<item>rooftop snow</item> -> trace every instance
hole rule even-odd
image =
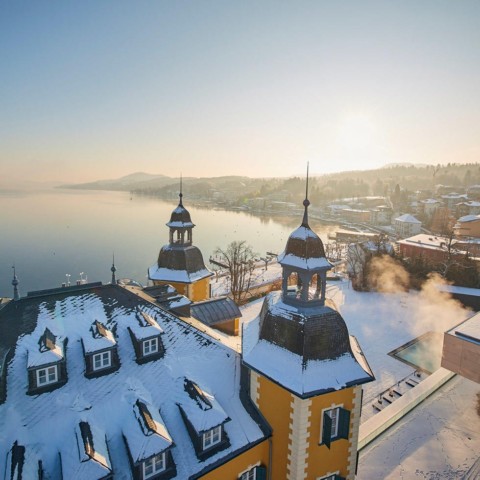
[[[456,335],[468,340],[469,339],[475,341],[480,342],[480,312],[472,317],[466,320],[455,328],[451,329],[448,333]]]
[[[122,433],[133,434],[135,426],[139,436],[143,434],[132,407],[141,398],[159,412],[175,444],[171,451],[177,470],[177,478],[185,479],[238,450],[265,437],[260,427],[244,408],[240,400],[238,374],[239,356],[234,351],[192,328],[171,314],[118,286],[108,285],[88,290],[32,299],[26,298],[15,302],[15,309],[8,305],[0,311],[0,332],[13,320],[18,325],[24,325],[22,332],[16,340],[15,355],[8,365],[6,401],[0,407],[0,451],[8,452],[16,440],[28,450],[38,443],[38,449],[46,474],[57,478],[59,470],[58,454],[76,443],[75,430],[80,421],[87,419],[92,428],[105,432],[108,442],[111,463],[114,472],[131,472]],[[230,447],[202,461],[198,460],[177,404],[186,401],[188,397],[183,384],[185,376],[193,379],[213,394],[231,420],[224,426],[230,441]],[[26,394],[26,356],[30,346],[38,347],[38,339],[47,326],[54,332],[68,338],[67,360],[68,382],[60,388],[51,392],[33,396]],[[95,318],[115,331],[121,366],[117,372],[88,380],[84,375],[86,365],[80,339],[87,334]],[[165,332],[162,338],[165,349],[164,357],[138,366],[128,327],[138,323],[136,304],[146,313],[161,324]],[[7,347],[5,343],[11,336],[1,333],[0,347]],[[0,455],[0,471],[5,472],[6,455]],[[68,478],[90,479],[91,475],[85,472]]]
[[[396,218],[395,220],[398,221],[408,223],[421,224],[421,222],[413,216],[409,214],[405,214],[401,216]]]
[[[305,365],[300,356],[264,340],[259,340],[259,316],[256,319],[245,325],[243,333],[243,360],[247,365],[260,372],[299,396],[304,396],[320,391],[339,390],[348,386],[370,380],[370,372],[365,371],[355,358],[348,354],[333,360],[308,360]],[[357,341],[352,344],[351,337],[351,345],[355,351],[359,349]],[[363,366],[367,363],[363,361]]]
[[[220,404],[213,395],[204,390],[200,386],[196,385],[200,389],[198,397],[202,396],[205,400],[200,399],[188,394],[183,396],[179,404],[188,419],[198,434],[208,431],[215,427],[220,425],[230,419]]]
[[[190,273],[185,270],[176,270],[159,267],[157,263],[148,268],[148,275],[150,279],[154,280],[158,280],[177,283],[192,283],[198,280],[208,277],[212,276],[212,272],[205,268],[195,272]]]
[[[480,215],[465,215],[467,216],[460,217],[457,221],[461,223],[476,221],[480,220]]]

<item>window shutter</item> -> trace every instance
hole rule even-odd
[[[255,479],[258,480],[266,480],[266,467],[262,466],[259,466],[255,468]]]
[[[335,480],[345,480],[345,478],[340,476],[340,475],[335,474],[334,479]]]
[[[351,412],[342,408],[339,408],[339,421],[338,438],[348,439],[349,433],[350,413]]]
[[[322,440],[322,444],[324,444],[330,449],[331,438],[332,420],[326,411],[323,414],[323,419]]]

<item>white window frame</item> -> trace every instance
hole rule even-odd
[[[332,420],[332,426],[330,440],[334,440],[338,437],[339,417],[339,409],[344,408],[342,404],[337,405],[333,404],[328,408],[323,409],[321,415],[322,423],[320,431],[320,443],[322,442],[323,434],[323,414],[326,413],[329,415]],[[331,412],[336,410],[336,418],[332,418]],[[327,477],[328,479],[328,474]]]
[[[203,450],[204,450],[213,446],[221,442],[222,438],[222,426],[220,425],[218,426],[213,428],[205,432],[202,436],[202,440]]]
[[[148,356],[158,352],[159,350],[159,344],[158,337],[153,337],[142,342],[142,346],[143,356]]]
[[[256,480],[257,476],[256,477],[257,468],[260,464],[259,461],[256,465],[252,466],[251,466],[246,470],[239,474],[238,479],[239,480]]]
[[[94,371],[102,370],[111,366],[111,351],[107,351],[103,352],[92,355],[92,366]],[[99,364],[97,367],[97,358],[99,360]]]
[[[58,370],[57,365],[37,369],[36,372],[37,387],[40,387],[52,384],[58,382]],[[41,377],[44,377],[44,380],[41,380]]]
[[[318,476],[317,480],[335,480],[335,476],[338,475],[339,475],[339,471],[338,471],[334,473],[330,473],[325,476],[319,477]]]
[[[331,418],[332,422],[331,435],[331,439],[335,439],[338,435],[339,417],[339,408],[341,407],[336,407],[326,411],[327,415]]]
[[[161,453],[147,459],[142,463],[143,467],[143,479],[147,479],[152,477],[166,470],[166,456],[165,451]]]

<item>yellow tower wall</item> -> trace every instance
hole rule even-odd
[[[210,276],[190,284],[173,282],[164,281],[158,280],[153,280],[153,285],[164,285],[168,284],[173,286],[180,294],[184,295],[192,301],[197,302],[209,299],[210,297]]]
[[[301,480],[316,480],[326,475],[336,473],[349,480],[355,477],[358,430],[360,418],[361,386],[352,387],[306,399],[301,399],[265,377],[252,371],[250,381],[251,397],[273,429],[272,445],[272,479]],[[330,449],[325,445],[321,445],[321,434],[323,411],[335,407],[341,407],[350,411],[349,439],[338,439],[331,442]]]
[[[268,468],[269,462],[269,440],[265,440],[251,449],[234,458],[227,463],[219,467],[203,476],[199,477],[203,480],[237,480],[240,474],[256,466],[262,465]]]

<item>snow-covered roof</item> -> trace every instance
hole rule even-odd
[[[461,217],[456,221],[460,223],[465,223],[469,222],[476,221],[480,220],[480,215],[468,215]]]
[[[346,354],[334,360],[309,360],[304,365],[302,357],[269,342],[264,340],[259,340],[259,316],[244,327],[243,338],[243,359],[246,364],[297,395],[302,397],[324,391],[339,390],[349,386],[371,380],[373,376],[369,370],[363,369],[366,363],[362,354],[358,350],[358,343],[351,339],[352,351],[359,353],[362,363],[350,355]]]
[[[405,214],[398,217],[394,220],[401,222],[417,224],[421,224],[421,221],[420,221],[410,214]]]
[[[323,244],[321,240],[316,233],[307,226],[302,225],[290,234],[286,247],[284,252],[277,256],[278,261],[282,266],[287,266],[296,269],[312,270],[317,269],[330,269],[332,266],[325,256]]]
[[[155,412],[161,412],[161,418],[174,443],[171,452],[176,466],[178,479],[186,479],[264,438],[262,423],[244,408],[240,398],[238,370],[239,357],[236,352],[195,329],[168,312],[117,285],[107,285],[69,292],[68,287],[59,293],[31,298],[26,297],[9,304],[0,311],[0,349],[15,348],[15,354],[8,365],[6,383],[8,394],[0,409],[0,452],[8,452],[16,441],[30,452],[35,445],[47,476],[59,479],[59,453],[70,449],[76,442],[75,427],[82,421],[87,421],[91,427],[105,433],[115,479],[125,471],[126,479],[131,474],[125,442],[122,437],[135,431],[126,425],[127,420],[136,426],[139,436],[143,433],[132,408],[138,398],[147,403],[156,423],[161,423]],[[213,395],[230,419],[224,427],[231,444],[223,450],[199,461],[177,404],[186,401],[188,396],[184,389],[183,381],[185,377],[191,378]],[[27,395],[27,367],[26,358],[31,344],[36,345],[46,327],[68,339],[66,354],[68,381],[58,389],[38,395]],[[87,334],[95,318],[115,332],[120,366],[114,373],[95,378],[85,378],[85,360],[80,338]],[[162,339],[165,350],[162,358],[140,365],[135,362],[136,354],[127,328],[138,323],[137,307],[154,319],[164,332]],[[88,480],[93,477],[86,472],[69,477],[78,480]],[[5,471],[6,455],[0,455],[0,473]]]
[[[68,437],[60,452],[62,468],[63,478],[102,478],[110,474],[112,469],[105,437],[105,432],[86,421],[80,421],[74,428],[74,432]]]
[[[480,313],[477,314],[461,323],[461,324],[448,331],[449,334],[454,335],[463,339],[469,341],[480,344]]]
[[[157,267],[159,265],[155,264],[148,268],[148,275],[150,279],[154,280],[158,280],[177,283],[191,283],[213,275],[207,268],[204,268],[194,272],[189,272],[186,270],[177,270],[161,267]]]
[[[46,327],[42,332],[38,332],[38,337],[32,337],[28,339],[26,347],[27,351],[27,367],[32,368],[58,362],[64,360],[64,350],[63,337],[54,334]]]
[[[184,395],[179,402],[179,405],[184,412],[187,418],[195,430],[199,434],[205,432],[228,421],[229,417],[215,397],[193,381],[185,378],[184,387],[188,395]]]
[[[138,309],[135,316],[135,320],[130,323],[129,328],[135,336],[137,340],[141,340],[162,334],[164,333],[163,329],[159,325],[155,317],[149,313],[140,309]]]
[[[396,243],[406,245],[413,245],[428,249],[443,249],[449,240],[447,238],[438,236],[423,234],[418,234],[413,236],[406,239],[398,240]],[[457,241],[453,240],[452,243],[453,244],[459,243]]]
[[[164,451],[173,445],[173,440],[158,410],[151,404],[143,400],[137,399],[132,406],[131,415],[125,418],[122,428],[122,432],[127,440],[130,452],[135,463],[141,461]]]
[[[90,353],[113,347],[116,345],[116,341],[114,337],[112,332],[101,323],[95,320],[90,329],[89,328],[89,332],[82,336],[82,340],[84,348],[86,353]]]
[[[342,389],[346,387],[371,381],[373,376],[357,342],[348,336],[348,331],[339,313],[325,305],[306,307],[299,307],[282,302],[281,292],[273,292],[267,296],[259,316],[244,326],[242,347],[244,363],[299,396],[305,398],[323,392]],[[281,330],[286,321],[289,325],[285,329],[294,340],[294,345],[287,341],[281,345],[283,339],[277,339],[276,331],[271,335],[265,328],[269,323],[275,331]],[[305,341],[299,351],[295,345],[300,341]],[[311,345],[314,334],[319,345]]]

